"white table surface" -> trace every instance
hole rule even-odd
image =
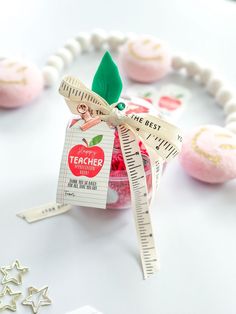
[[[22,292],[30,285],[38,287],[48,284],[53,306],[42,308],[42,313],[63,314],[86,304],[91,304],[106,314],[236,314],[236,182],[232,181],[222,186],[205,185],[190,178],[182,171],[178,159],[170,164],[163,178],[153,211],[153,218],[161,263],[161,270],[158,275],[146,281],[142,280],[134,226],[131,210],[115,212],[92,209],[74,209],[70,213],[30,225],[15,216],[17,212],[55,199],[58,173],[66,123],[70,114],[61,96],[53,89],[44,92],[40,98],[32,105],[20,110],[0,112],[0,265],[10,264],[16,257],[31,269],[25,278]],[[183,51],[188,55],[195,57],[220,70],[221,76],[228,78],[229,83],[235,86],[236,80],[235,60],[236,52],[236,3],[228,1],[160,0],[80,1],[76,0],[58,1],[39,0],[11,1],[1,1],[0,18],[0,52],[13,56],[26,56],[42,66],[47,56],[63,44],[66,39],[75,35],[82,30],[90,30],[97,27],[154,34],[170,42],[174,51]],[[218,123],[223,125],[223,112],[203,90],[187,80],[171,77],[172,81],[182,83],[191,89],[193,97],[179,124],[186,130],[201,123]],[[101,54],[83,57],[69,70],[90,84]],[[18,313],[30,313],[30,309],[19,304]]]

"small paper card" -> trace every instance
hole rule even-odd
[[[173,84],[168,84],[170,85],[164,85],[161,89],[157,95],[158,95],[158,100],[157,105],[160,112],[165,118],[169,118],[171,121],[179,119],[189,100],[191,96],[190,91],[186,88],[182,86]]]
[[[114,129],[111,129],[104,121],[83,132],[80,128],[81,124],[83,124],[83,120],[79,120],[67,129],[59,177],[57,196],[57,202],[63,204],[67,204],[100,208],[105,208],[106,204],[111,161],[114,139]]]
[[[85,306],[83,307],[78,309],[74,311],[67,313],[68,314],[103,314],[94,308],[90,306]]]
[[[151,85],[145,85],[137,84],[128,88],[126,92],[127,95],[135,95],[144,99],[154,106],[163,117],[172,121],[179,119],[188,102],[191,97],[190,91],[186,88],[182,86],[174,84],[169,84],[163,85],[160,90]]]

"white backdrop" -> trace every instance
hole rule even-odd
[[[177,160],[170,164],[163,178],[153,213],[154,224],[161,261],[161,273],[146,281],[142,281],[135,233],[131,210],[110,212],[94,209],[75,209],[67,214],[30,225],[16,217],[17,212],[55,199],[57,180],[66,124],[70,114],[61,96],[53,89],[44,92],[35,103],[21,110],[9,111],[0,111],[0,260],[0,265],[5,265],[17,258],[31,268],[24,281],[23,293],[30,284],[39,287],[47,284],[54,304],[41,310],[45,313],[62,314],[86,304],[92,304],[106,314],[197,314],[234,314],[236,310],[236,205],[236,181],[221,186],[210,186],[191,179],[182,170]],[[219,70],[222,77],[226,76],[230,84],[235,86],[236,80],[235,60],[236,52],[236,4],[229,1],[184,0],[180,1],[171,0],[87,1],[76,0],[52,1],[41,0],[37,1],[1,1],[0,20],[0,54],[28,57],[42,67],[47,57],[63,44],[66,39],[75,35],[80,31],[101,27],[107,30],[116,29],[141,33],[151,33],[168,41],[174,50],[196,57]],[[191,89],[193,97],[179,124],[186,130],[201,123],[223,123],[223,112],[207,94],[193,83],[172,76],[171,81],[182,83]],[[81,57],[70,70],[89,84],[102,53]],[[18,314],[30,313],[30,309],[19,305]]]

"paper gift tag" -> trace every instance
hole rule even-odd
[[[102,314],[101,312],[90,306],[85,306],[83,307],[78,309],[71,312],[65,314]]]
[[[84,131],[79,128],[84,121],[80,120],[67,129],[65,142],[61,164],[57,194],[57,202],[63,204],[67,204],[100,208],[106,208],[106,203],[109,177],[114,138],[114,129],[111,129],[104,121]]]
[[[176,121],[181,115],[189,100],[191,96],[190,91],[186,88],[182,86],[175,84],[165,84],[159,89],[152,85],[145,85],[137,84],[132,86],[127,89],[126,94],[130,96],[135,95],[144,99],[154,106],[163,117],[171,121]]]
[[[190,91],[184,87],[178,85],[172,84],[168,84],[170,85],[164,85],[158,93],[157,109],[165,118],[169,118],[172,121],[178,120],[182,113],[185,108],[187,103],[190,99],[191,95]]]

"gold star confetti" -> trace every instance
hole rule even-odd
[[[8,310],[12,311],[16,311],[16,302],[19,297],[20,297],[21,293],[22,292],[14,292],[9,288],[11,287],[5,286],[1,292],[0,295],[0,311]],[[8,304],[4,304],[1,299],[5,297],[5,296],[9,296],[13,298],[11,300]]]
[[[22,282],[22,275],[29,270],[27,269],[29,268],[21,266],[19,261],[17,260],[10,266],[4,266],[0,268],[0,272],[1,271],[3,275],[2,284],[4,285],[9,283],[13,283],[17,285],[20,285]],[[17,274],[15,277],[11,277],[9,273],[14,270],[18,271],[17,272]]]
[[[37,289],[33,287],[29,287],[28,290],[29,296],[22,301],[22,304],[31,306],[34,314],[37,314],[40,307],[43,306],[50,305],[52,302],[47,295],[48,287],[46,286],[39,289]]]

